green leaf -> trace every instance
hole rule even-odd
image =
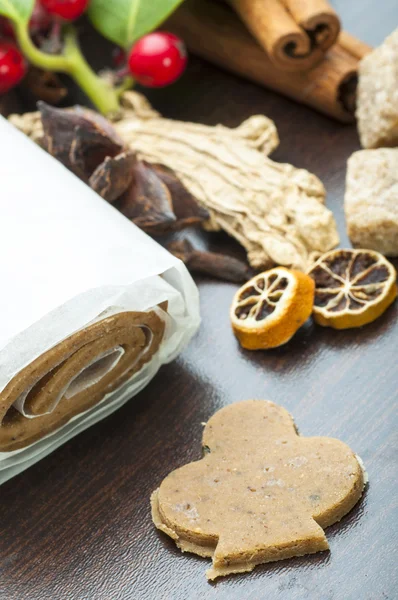
[[[95,28],[105,37],[122,47],[129,48],[133,42],[159,26],[177,7],[184,0],[91,0],[89,7],[88,14],[91,21]],[[0,0],[0,3],[5,0]]]
[[[8,18],[17,23],[23,24],[28,22],[32,13],[34,5],[35,0],[0,0],[0,14]]]

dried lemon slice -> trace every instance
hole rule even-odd
[[[359,327],[373,321],[381,315],[394,300],[397,295],[396,272],[392,264],[376,251],[364,250],[341,249],[331,251],[321,256],[310,270],[309,275],[314,279],[316,287],[313,314],[315,321],[321,325],[341,329]]]
[[[240,288],[236,294],[232,303],[230,316],[233,330],[241,345],[245,348],[254,350],[259,349],[275,348],[287,342],[307,319],[312,311],[314,295],[314,282],[309,276],[301,272],[287,269],[282,267],[277,267],[256,276]]]

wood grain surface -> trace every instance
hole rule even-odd
[[[114,415],[75,438],[47,458],[0,488],[0,600],[305,600],[392,600],[398,597],[396,560],[397,530],[396,408],[397,404],[398,302],[376,322],[359,330],[333,331],[307,323],[289,344],[275,351],[252,353],[240,349],[229,328],[228,311],[236,286],[199,278],[203,325],[183,356],[162,370],[143,392]],[[228,577],[210,585],[205,578],[206,560],[180,553],[170,539],[156,531],[150,520],[149,495],[170,470],[200,457],[201,423],[226,404],[248,398],[272,399],[292,411],[302,435],[336,436],[350,445],[364,460],[371,482],[358,506],[338,524],[326,530],[331,552],[258,566],[252,574]],[[312,170],[324,181],[328,192],[328,204],[336,214],[343,245],[347,245],[343,212],[343,198],[346,159],[359,145],[355,127],[342,126],[307,109],[232,76],[193,58],[188,72],[176,86],[149,94],[154,106],[169,117],[232,125],[253,114],[265,113],[276,121],[282,144],[272,158]],[[347,29],[372,44],[378,44],[398,23],[397,0],[341,0],[333,2]],[[241,249],[224,234],[193,234],[199,245],[243,257]]]

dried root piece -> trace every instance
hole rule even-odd
[[[247,251],[250,264],[257,269],[265,269],[275,264],[306,270],[318,256],[336,246],[339,239],[333,214],[324,206],[325,190],[319,179],[307,171],[273,161],[266,157],[278,144],[278,137],[274,123],[264,116],[253,116],[234,129],[218,125],[214,127],[165,119],[155,112],[141,95],[134,92],[128,92],[123,95],[124,112],[120,120],[113,124],[117,133],[139,158],[152,164],[173,195],[177,187],[167,178],[170,169],[181,184],[176,195],[175,214],[185,222],[198,220],[202,217],[197,208],[188,217],[179,205],[181,198],[186,211],[187,193],[209,212],[210,217],[206,222],[206,228],[214,231],[223,229],[241,243]],[[29,113],[22,116],[12,116],[11,121],[37,142],[43,135],[39,114]],[[179,228],[179,218],[168,224],[172,228]]]
[[[252,275],[251,271],[247,264],[235,258],[222,254],[196,250],[188,240],[185,239],[172,242],[167,247],[169,251],[183,262],[190,271],[212,276],[219,279],[236,283],[241,283],[247,281]]]
[[[163,233],[170,230],[170,227],[176,222],[176,217],[172,209],[172,204],[170,192],[166,186],[159,178],[151,166],[146,164],[142,161],[136,161],[133,167],[133,176],[132,183],[128,190],[122,196],[115,206],[123,214],[139,227],[148,233],[157,234]]]
[[[278,137],[273,123],[265,117],[253,116],[235,129],[219,126],[213,127],[164,119],[154,114],[143,119],[135,111],[138,96],[134,91],[124,94],[125,111],[122,119],[114,125],[122,138],[134,148],[142,158],[152,163],[161,163],[173,171],[186,188],[211,214],[205,228],[212,230],[223,229],[238,240],[247,250],[250,264],[255,268],[267,268],[276,263],[304,270],[312,263],[314,257],[336,246],[339,240],[333,214],[324,206],[325,190],[318,178],[304,170],[297,169],[290,165],[276,163],[265,157],[278,145]]]
[[[164,118],[156,112],[150,109],[148,102],[138,92],[126,92],[122,99],[124,110],[120,119],[114,123],[115,129],[124,140],[132,144],[136,134],[144,135],[145,140],[157,138],[167,147],[173,140],[176,146],[179,142],[187,151],[191,150],[201,153],[216,146],[222,154],[222,158],[235,162],[240,160],[240,153],[244,156],[248,164],[258,164],[254,154],[244,151],[248,148],[256,150],[268,156],[279,144],[279,139],[275,124],[272,120],[263,115],[255,115],[244,121],[237,128],[229,128],[222,125],[210,126],[194,123],[178,121]],[[239,155],[234,152],[234,146],[238,146]]]
[[[9,115],[8,119],[12,125],[13,125],[35,142],[44,147],[44,141],[43,136],[44,136],[42,120],[41,119],[41,114],[38,110],[33,112],[27,112],[22,114],[14,113]]]

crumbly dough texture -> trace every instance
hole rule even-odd
[[[391,35],[387,37],[383,44],[361,60],[359,67],[359,79],[357,91],[357,108],[356,115],[358,123],[358,129],[361,143],[364,148],[374,148],[398,145],[398,27]]]
[[[348,234],[354,246],[364,248],[373,249],[387,256],[398,256],[398,149],[384,148],[378,149],[357,151],[349,158],[347,166],[345,201],[345,210]]]
[[[250,571],[258,564],[329,549],[323,529],[338,521],[351,510],[362,495],[364,484],[363,471],[356,457],[349,447],[339,440],[325,437],[301,437],[296,430],[292,417],[285,409],[269,401],[249,400],[227,406],[216,413],[205,426],[203,437],[204,458],[186,465],[170,473],[152,495],[151,502],[154,525],[173,539],[181,550],[212,558],[213,564],[206,574],[209,580],[226,574]]]
[[[257,269],[265,269],[277,264],[305,271],[318,256],[336,246],[339,241],[336,225],[332,212],[325,207],[325,190],[320,180],[308,171],[272,161],[267,156],[277,147],[279,140],[275,124],[263,115],[252,116],[237,127],[209,126],[166,119],[153,110],[144,97],[134,92],[126,92],[123,97],[124,109],[120,119],[114,123],[117,132],[142,158],[151,163],[160,163],[172,169],[190,192],[211,214],[205,228],[213,231],[224,230],[245,247],[250,264]],[[42,132],[39,112],[10,116],[11,122],[39,143]]]

